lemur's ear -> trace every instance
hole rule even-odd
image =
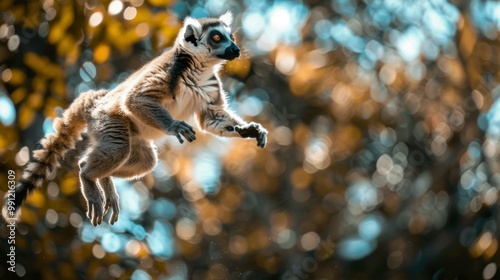
[[[233,20],[233,16],[231,11],[227,11],[227,12],[219,17],[219,21],[220,19],[226,25],[229,27],[231,26]]]
[[[184,35],[184,39],[188,42],[190,42],[196,46],[197,46],[197,41],[200,37],[202,30],[201,25],[196,19],[189,17],[187,17],[184,21],[185,30]]]

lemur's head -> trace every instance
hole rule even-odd
[[[232,60],[240,56],[240,49],[235,43],[231,28],[232,20],[232,13],[229,11],[218,18],[211,18],[195,19],[188,16],[184,21],[184,25],[179,34],[176,40],[176,44],[180,45],[183,49],[200,58],[211,59]]]

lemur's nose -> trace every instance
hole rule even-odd
[[[232,46],[232,50],[230,50],[234,53],[232,54],[235,54],[238,58],[240,54],[240,48],[239,50],[238,46],[234,45]]]

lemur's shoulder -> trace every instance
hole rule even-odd
[[[114,89],[114,91],[122,92],[132,85],[134,85],[146,81],[143,79],[153,75],[160,69],[165,69],[169,67],[169,60],[171,60],[174,54],[169,50],[159,55],[147,62],[138,69],[133,72]]]

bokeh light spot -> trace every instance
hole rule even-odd
[[[95,27],[99,25],[103,20],[103,14],[100,12],[94,12],[89,18],[89,24],[91,27]]]
[[[16,118],[16,111],[14,105],[11,100],[11,99],[7,97],[2,93],[4,92],[0,92],[0,112],[2,112],[2,114],[0,114],[0,120],[4,126],[11,126],[14,122]]]
[[[123,2],[119,0],[112,0],[108,7],[108,13],[111,15],[115,15],[121,12],[123,8]]]
[[[338,252],[340,256],[348,260],[358,260],[363,258],[370,254],[375,248],[374,244],[361,238],[357,237],[348,237],[340,242],[338,249]]]

